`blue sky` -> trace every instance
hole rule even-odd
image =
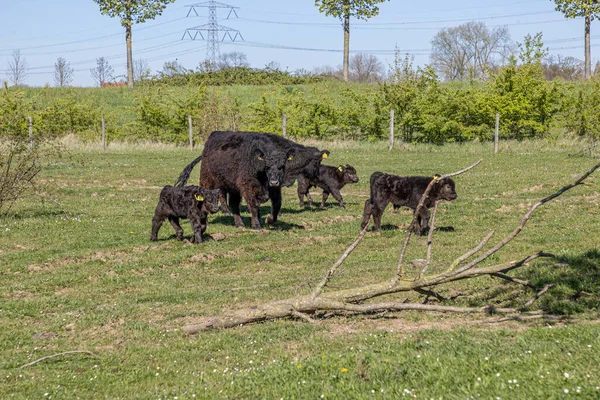
[[[490,28],[502,25],[508,26],[512,41],[519,42],[528,33],[543,32],[544,41],[551,53],[583,59],[583,19],[567,19],[554,10],[554,2],[550,0],[457,0],[453,2],[432,0],[425,2],[393,0],[380,4],[380,15],[366,22],[351,20],[350,52],[363,52],[376,55],[387,66],[393,61],[394,47],[414,55],[416,66],[429,63],[430,41],[441,28],[456,26],[469,21],[482,21]],[[126,68],[124,29],[120,26],[119,21],[100,14],[98,6],[90,0],[0,0],[0,81],[7,79],[8,64],[14,49],[19,49],[28,66],[25,83],[31,86],[53,85],[54,64],[59,57],[65,58],[75,70],[73,86],[93,86],[90,70],[98,57],[105,57],[118,75],[124,75]],[[220,42],[220,52],[238,51],[245,53],[252,67],[261,68],[272,61],[278,62],[282,69],[293,71],[301,68],[309,70],[322,65],[340,65],[342,60],[343,34],[339,20],[319,13],[312,0],[220,0],[235,7],[239,18],[225,19],[228,13],[219,9],[219,24],[239,30],[245,40],[233,43]],[[206,41],[182,39],[185,29],[208,23],[208,9],[199,7],[200,17],[186,17],[190,5],[204,1],[178,0],[166,8],[162,15],[153,20],[133,27],[133,58],[147,60],[153,73],[161,69],[164,62],[176,60],[186,68],[193,69],[206,58]],[[593,20],[591,29],[592,41],[592,66],[599,58],[600,24]]]

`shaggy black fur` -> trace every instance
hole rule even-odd
[[[312,201],[309,190],[313,186],[323,189],[321,208],[325,208],[325,203],[330,193],[334,197],[340,207],[344,207],[343,200],[340,191],[347,183],[357,183],[359,180],[355,168],[348,164],[344,166],[341,165],[337,167],[325,165],[320,165],[319,173],[316,178],[310,178],[302,175],[298,177],[298,187],[297,191],[299,200],[300,208],[304,207],[304,197],[305,195],[310,206]]]
[[[229,199],[229,207],[233,213],[235,225],[240,228],[244,226],[240,213],[240,204],[243,197],[252,216],[252,228],[261,230],[260,217],[260,205],[268,200],[271,188],[279,188],[282,183],[286,161],[295,154],[293,150],[283,151],[275,146],[263,134],[250,132],[239,132],[215,131],[210,135],[205,144],[202,155],[190,163],[182,172],[182,176],[190,172],[199,161],[203,160],[200,172],[200,186],[212,189],[221,189],[220,197],[223,206],[227,195]],[[277,202],[281,205],[281,199],[272,199],[274,209]]]
[[[414,211],[427,187],[434,177],[416,176],[403,177],[375,171],[370,178],[370,199],[365,201],[361,230],[368,225],[371,215],[373,217],[375,231],[381,231],[381,217],[388,203],[392,203],[394,207],[407,206]],[[427,232],[430,213],[428,209],[432,207],[437,200],[453,200],[457,198],[454,181],[448,177],[435,182],[421,211],[418,216],[417,223],[414,228],[414,232],[419,235]]]
[[[207,215],[218,211],[218,201],[219,191],[206,189],[198,186],[191,186],[175,187],[168,185],[162,189],[152,222],[152,226],[151,241],[156,241],[159,229],[164,221],[167,218],[175,230],[177,238],[183,240],[183,230],[178,222],[180,218],[189,218],[194,235],[191,241],[197,243],[202,243],[202,234],[207,230]]]

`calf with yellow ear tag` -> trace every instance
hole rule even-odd
[[[298,194],[300,207],[304,208],[304,196],[306,196],[308,202],[312,207],[312,199],[308,190],[312,187],[319,187],[323,189],[321,208],[325,208],[326,201],[330,193],[337,201],[340,208],[344,208],[345,206],[340,191],[347,183],[355,183],[359,181],[355,168],[348,164],[346,166],[340,165],[337,167],[321,165],[319,171],[319,175],[315,178],[309,178],[305,176],[298,178]],[[326,152],[322,155],[325,159]]]

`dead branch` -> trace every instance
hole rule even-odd
[[[517,283],[530,288],[534,290],[538,290],[538,288],[537,288],[528,281],[527,281],[512,277],[508,275],[498,272],[499,273],[495,273],[491,274],[491,276],[496,277],[507,280],[511,282]]]
[[[419,279],[423,279],[422,278],[430,264],[432,251],[433,242],[432,238],[435,227],[435,217],[437,212],[438,206],[439,201],[435,201],[434,205],[434,209],[431,215],[431,219],[430,226],[428,234],[427,247],[427,256],[425,264],[419,274]]]
[[[312,294],[313,298],[318,296],[322,291],[328,282],[335,273],[337,269],[357,246],[360,242],[364,236],[367,230],[368,226],[364,227],[357,238],[345,251],[342,255],[327,272],[324,277],[322,281],[315,287]]]
[[[433,179],[430,182],[423,194],[414,212],[412,221],[409,225],[405,239],[400,252],[395,279],[396,283],[403,275],[403,266],[404,256],[410,240],[413,229],[418,220],[418,216],[422,208],[425,207],[425,203],[428,198],[434,183],[438,180],[462,174],[473,168],[482,162],[482,158],[475,163],[459,171],[453,173],[437,176]]]
[[[182,327],[183,331],[190,334],[209,329],[233,327],[250,323],[281,318],[297,317],[307,320],[308,315],[320,310],[336,313],[341,312],[352,312],[363,313],[367,312],[415,310],[431,312],[486,313],[516,314],[521,317],[542,315],[542,311],[528,311],[524,310],[550,289],[550,285],[546,285],[529,301],[519,308],[497,308],[493,306],[473,307],[460,307],[399,302],[364,303],[367,301],[384,295],[412,291],[424,293],[426,291],[434,293],[431,288],[435,286],[459,280],[485,276],[496,276],[506,279],[506,272],[522,267],[541,257],[555,257],[551,254],[541,251],[518,260],[484,267],[477,267],[477,265],[502,248],[519,234],[534,211],[541,205],[557,197],[566,191],[582,183],[584,179],[600,167],[600,162],[575,182],[562,188],[558,191],[534,204],[524,216],[517,228],[506,237],[474,260],[461,266],[469,257],[480,251],[491,238],[493,233],[488,234],[474,249],[468,251],[457,259],[443,272],[413,279],[402,278],[401,267],[411,230],[409,229],[400,253],[400,259],[397,272],[390,280],[358,287],[327,292],[323,291],[337,269],[357,246],[365,235],[365,228],[353,243],[327,272],[322,280],[312,293],[293,297],[288,299],[261,304],[254,307],[236,310],[230,314],[201,318],[198,323]],[[464,172],[478,164],[472,166],[453,174],[444,176],[452,176]],[[519,282],[513,277],[514,282],[522,284],[526,281]]]
[[[31,366],[37,363],[50,359],[59,357],[70,354],[81,353],[87,354],[97,358],[98,356],[95,354],[89,351],[83,350],[77,350],[73,351],[69,351],[51,355],[43,357],[27,364],[23,365],[19,367],[20,369]]]
[[[551,287],[554,285],[552,284],[547,284],[531,299],[523,305],[522,309],[526,309],[527,308],[531,305],[540,297]]]

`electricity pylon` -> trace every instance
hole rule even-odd
[[[205,2],[188,5],[190,8],[187,15],[188,18],[193,12],[197,17],[199,15],[195,8],[208,8],[209,12],[209,20],[207,24],[202,25],[186,29],[183,35],[182,40],[187,36],[192,40],[200,39],[207,41],[207,53],[206,57],[213,67],[215,67],[219,53],[219,42],[223,42],[227,38],[233,42],[237,39],[244,40],[239,30],[217,24],[217,8],[230,9],[226,19],[229,19],[231,15],[238,17],[235,9],[240,8],[218,2],[214,0],[210,0]],[[219,31],[224,33],[221,39],[219,40]],[[204,33],[202,32],[206,32],[206,38]]]

